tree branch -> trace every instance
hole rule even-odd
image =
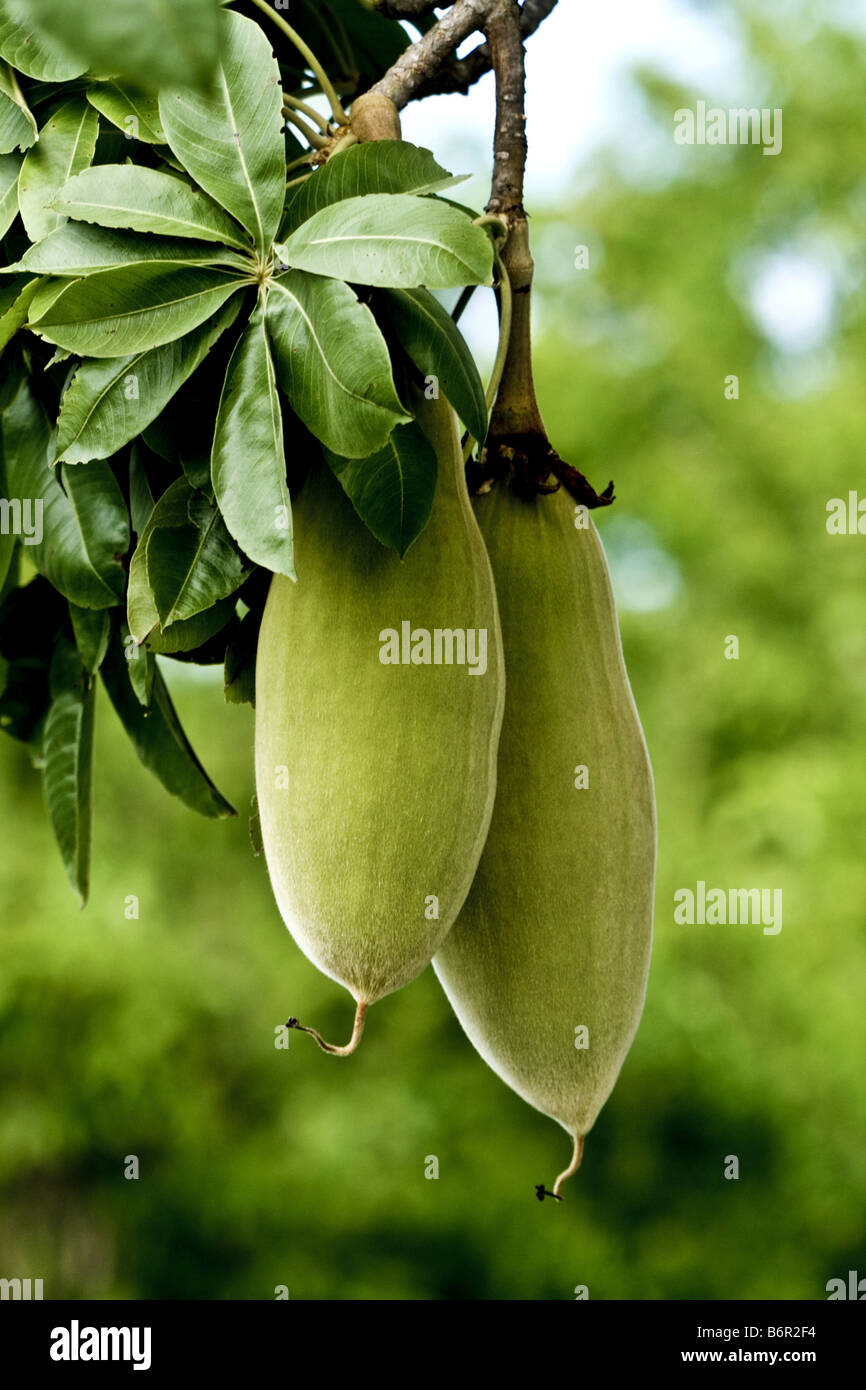
[[[462,59],[453,57],[421,84],[413,96],[417,99],[442,94],[466,94],[477,81],[493,68],[492,54],[488,43],[482,43]],[[555,8],[558,0],[525,0],[521,10],[521,33],[524,40],[531,36]]]
[[[497,0],[485,27],[496,77],[496,115],[492,191],[486,212],[506,216],[510,224],[525,217],[523,206],[523,188],[527,151],[525,105],[525,67],[523,43],[517,0]]]
[[[489,14],[496,4],[496,0],[457,0],[450,11],[416,43],[411,46],[371,90],[388,97],[400,109],[415,96],[422,83],[436,72],[466,37],[483,26]]]
[[[496,111],[492,189],[487,213],[505,218],[509,229],[501,255],[501,264],[508,277],[511,293],[511,317],[508,345],[496,399],[491,412],[489,432],[479,461],[470,472],[470,484],[474,487],[490,478],[511,476],[513,489],[527,498],[564,486],[577,501],[588,507],[609,505],[613,500],[613,484],[599,495],[580,471],[563,461],[550,443],[538,405],[534,383],[531,334],[531,304],[534,269],[527,216],[522,202],[527,151],[524,102],[525,84],[524,43],[517,0],[496,0],[485,26],[496,82]]]

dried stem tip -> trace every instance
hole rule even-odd
[[[554,1185],[552,1195],[562,1200],[561,1195],[561,1188],[568,1179],[576,1173],[580,1166],[583,1154],[584,1142],[584,1136],[578,1135],[574,1137],[574,1149],[571,1163],[568,1168],[558,1175]]]
[[[312,1036],[322,1050],[331,1055],[340,1056],[347,1056],[352,1054],[356,1049],[361,1039],[368,1005],[367,1001],[358,1001],[356,1011],[352,1035],[348,1043],[343,1046],[335,1045],[327,1042],[315,1029],[301,1025],[296,1017],[290,1017],[286,1023],[286,1027],[307,1033]]]

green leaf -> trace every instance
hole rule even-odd
[[[329,448],[342,456],[363,457],[382,447],[395,425],[408,418],[396,393],[387,346],[369,308],[361,304],[352,289],[341,281],[289,271],[271,284],[267,307],[267,322],[278,380],[300,420]]]
[[[88,65],[77,58],[73,58],[60,47],[54,45],[35,29],[31,21],[27,0],[0,0],[0,55],[14,68],[32,78],[49,83],[65,82],[80,76]]]
[[[130,683],[140,705],[148,709],[152,705],[154,677],[157,670],[153,652],[136,643],[125,623],[121,623],[120,634]]]
[[[12,496],[31,501],[31,535],[23,541],[34,565],[66,599],[83,607],[99,609],[117,605],[123,599],[125,574],[121,560],[129,546],[128,514],[124,500],[110,467],[101,461],[61,472],[63,486],[49,465],[50,425],[28,382],[22,385],[2,421],[8,485]],[[38,534],[40,515],[42,536]]]
[[[227,644],[224,667],[224,697],[227,703],[247,703],[255,707],[255,671],[257,646],[262,614],[262,609],[251,609],[243,618]]]
[[[11,154],[1,154],[0,159],[0,237],[4,236],[14,221],[19,211],[17,184],[22,161],[21,157]]]
[[[212,453],[212,479],[215,496],[229,531],[250,559],[270,570],[294,579],[291,503],[287,485],[281,409],[267,332],[264,304],[260,301],[230,359],[218,413]]]
[[[46,719],[42,742],[44,794],[49,817],[71,885],[77,893],[80,906],[85,906],[88,894],[92,808],[91,804],[95,687],[85,671],[77,651],[71,643],[63,640],[56,649],[51,669],[51,702]]]
[[[179,90],[160,93],[160,115],[170,148],[195,181],[248,230],[261,256],[267,253],[276,237],[285,199],[285,152],[282,110],[282,86],[279,68],[267,38],[258,24],[233,12],[224,10],[220,15],[223,50],[216,86],[207,96],[191,92],[186,84]]]
[[[27,0],[27,7],[41,35],[79,58],[90,69],[109,73],[122,72],[149,88],[182,81],[202,88],[212,78],[218,55],[217,7],[209,0],[106,0]]]
[[[86,670],[91,676],[97,673],[106,653],[110,636],[110,620],[108,611],[83,608],[71,602],[68,604],[77,650]]]
[[[420,285],[436,288],[492,283],[492,247],[488,235],[461,212],[436,200],[402,195],[372,194],[345,200],[322,209],[291,234],[284,246],[287,263],[293,267],[362,284],[391,287],[414,287]]]
[[[435,376],[442,391],[476,440],[482,443],[487,436],[488,414],[484,389],[473,357],[459,329],[443,306],[425,288],[383,291],[383,302],[402,345],[417,367],[427,376]]]
[[[53,204],[55,209],[75,219],[103,226],[220,243],[244,250],[249,250],[249,244],[238,225],[206,195],[174,175],[136,165],[102,164],[79,173],[59,189]]]
[[[5,315],[19,297],[23,288],[30,282],[28,276],[23,273],[17,273],[0,280],[0,316]]]
[[[129,628],[136,641],[142,643],[158,622],[164,629],[174,622],[193,617],[234,593],[246,577],[243,562],[217,509],[183,479],[177,479],[159,499],[140,538],[130,566],[127,606]]]
[[[226,627],[235,614],[236,599],[230,596],[191,618],[173,623],[163,630],[156,628],[147,637],[147,647],[157,654],[170,655],[193,651],[202,646]]]
[[[25,156],[19,179],[19,205],[24,226],[31,241],[38,242],[63,223],[64,217],[50,206],[58,190],[72,177],[88,167],[94,156],[99,125],[98,113],[82,99],[76,98],[64,103],[41,128],[39,142]]]
[[[40,283],[37,279],[21,281],[17,279],[2,287],[6,293],[0,292],[0,352],[25,323]],[[7,299],[9,290],[14,290],[14,297],[6,308],[3,301]]]
[[[244,580],[247,571],[217,508],[199,493],[190,490],[186,524],[178,530],[165,524],[155,525],[147,544],[148,571],[163,629],[178,621],[195,616],[236,591]]]
[[[136,538],[140,539],[154,506],[154,500],[141,455],[141,448],[136,443],[130,452],[129,467],[129,500],[132,528]]]
[[[240,307],[240,299],[236,297],[201,327],[174,342],[122,358],[88,360],[79,367],[63,397],[58,422],[56,446],[57,458],[68,464],[81,464],[95,458],[108,458],[139,434],[158,416],[180,387],[204,359],[211,347],[234,320]]]
[[[78,277],[143,262],[158,261],[198,266],[218,264],[243,272],[248,266],[247,259],[224,246],[111,229],[80,222],[68,221],[35,246],[29,248],[18,264],[9,270],[24,269],[33,274],[69,277]]]
[[[46,365],[46,370],[62,364],[71,360],[75,355],[64,349],[60,348],[56,348],[54,353]]]
[[[33,290],[27,321],[32,322],[48,311],[55,302],[66,290],[69,286],[68,281],[46,277],[42,277],[31,283]]]
[[[141,646],[151,633],[159,628],[159,614],[148,576],[147,561],[147,543],[149,537],[150,518],[138,538],[138,542],[130,562],[126,603],[126,614],[129,631],[134,641]]]
[[[96,273],[67,285],[48,307],[32,307],[29,327],[40,336],[82,356],[119,357],[172,342],[207,321],[245,282],[235,274],[213,268],[179,268],[150,263]]]
[[[160,122],[157,98],[143,93],[130,84],[119,80],[89,86],[86,94],[89,102],[130,140],[138,140],[150,144],[166,144],[165,135]]]
[[[297,188],[287,208],[280,230],[280,241],[324,207],[349,198],[373,194],[426,194],[464,181],[468,176],[452,176],[438,164],[430,151],[405,141],[383,140],[356,144],[336,154]]]
[[[407,425],[396,427],[383,449],[366,459],[346,459],[326,451],[326,460],[361,518],[379,541],[396,549],[402,557],[423,529],[429,518],[436,486],[437,460],[435,451],[415,421]]]
[[[151,708],[147,711],[141,706],[132,686],[122,644],[117,638],[111,645],[101,669],[101,674],[110,698],[144,766],[154,773],[170,793],[178,797],[190,808],[208,817],[221,818],[236,814],[230,803],[220,794],[197,758],[184,733],[159,668],[154,671]]]
[[[0,63],[0,153],[9,153],[17,149],[23,151],[29,148],[39,138],[36,122],[19,89],[13,71]]]

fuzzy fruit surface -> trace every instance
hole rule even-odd
[[[272,581],[259,638],[256,686],[256,782],[263,841],[271,883],[285,923],[308,958],[361,1001],[372,1002],[411,981],[429,962],[463,905],[487,834],[495,792],[497,747],[504,703],[504,672],[497,604],[490,566],[466,490],[456,416],[446,401],[420,400],[417,416],[438,456],[438,478],[430,522],[402,561],[369,534],[331,472],[321,465],[310,477],[295,506],[298,584],[277,575]],[[414,629],[487,630],[487,671],[473,676],[466,664],[381,664],[381,632],[400,629],[404,621]]]
[[[527,504],[501,484],[475,504],[497,583],[508,683],[500,750],[498,792],[489,837],[466,905],[433,965],[467,1036],[491,1068],[524,1099],[578,1137],[587,1133],[611,1090],[637,1028],[644,1001],[651,949],[656,833],[651,767],[624,665],[607,563],[595,528],[575,529],[573,503],[563,491]],[[588,787],[577,790],[575,768],[588,769]],[[575,1047],[581,1025],[588,1030],[588,1048]]]

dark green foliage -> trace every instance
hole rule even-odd
[[[253,5],[228,8],[214,0],[181,0],[163,14],[152,0],[59,7],[42,0],[0,0],[0,333],[0,417],[3,495],[43,507],[43,535],[28,549],[7,527],[0,540],[1,623],[15,625],[14,593],[22,554],[69,603],[76,621],[66,630],[91,676],[102,663],[109,629],[140,646],[121,681],[115,652],[103,669],[126,727],[146,764],[174,791],[183,732],[144,739],[146,713],[162,688],[155,655],[204,666],[226,661],[225,699],[251,701],[256,616],[236,612],[242,588],[253,573],[294,575],[290,489],[303,479],[322,444],[352,461],[344,479],[362,516],[382,542],[404,552],[426,523],[436,474],[430,450],[417,446],[397,487],[376,461],[384,452],[396,459],[413,434],[392,434],[410,418],[396,390],[389,340],[399,358],[400,323],[388,341],[358,285],[459,285],[489,280],[490,242],[468,215],[431,195],[455,181],[426,151],[400,141],[343,150],[320,169],[286,169],[316,155],[298,141],[279,90],[308,98],[309,76],[289,38]],[[322,50],[344,95],[368,86],[402,52],[408,40],[402,28],[352,0],[303,1],[291,17],[303,39]],[[478,419],[481,387],[467,348],[442,309],[424,325],[423,361],[455,382],[454,405]],[[4,727],[16,736],[37,741],[46,711],[43,667],[32,658],[5,667]],[[87,778],[77,778],[79,737],[90,739],[92,700],[88,685],[86,713],[71,706],[51,725],[54,781],[81,789],[73,821],[89,825]],[[88,841],[74,833],[73,842],[78,887],[86,882]],[[374,256],[359,255],[359,241],[372,221],[378,233]],[[417,354],[418,324],[408,323],[407,348]],[[211,800],[193,795],[187,801],[210,814]]]

